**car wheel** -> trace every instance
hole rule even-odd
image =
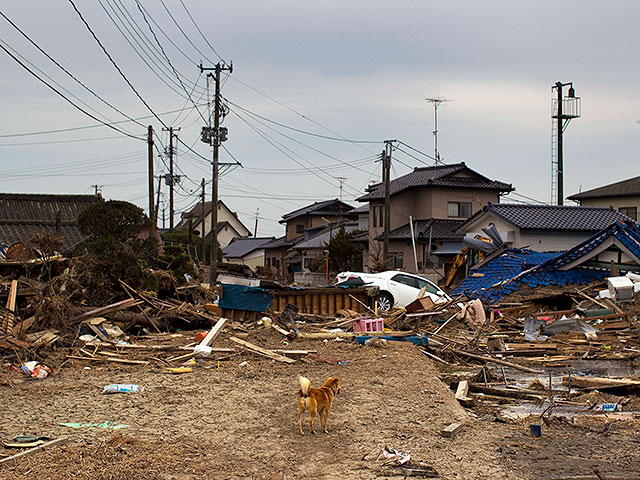
[[[382,311],[386,311],[391,309],[393,305],[393,299],[391,295],[387,293],[383,292],[376,297],[376,301],[378,309]]]

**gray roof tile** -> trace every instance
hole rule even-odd
[[[629,220],[628,217],[610,208],[604,207],[587,207],[543,205],[507,204],[495,204],[490,202],[481,210],[475,214],[459,228],[462,229],[481,215],[487,212],[509,223],[522,230],[543,230],[566,231],[596,232],[606,228],[617,220]]]
[[[463,163],[437,166],[433,167],[415,168],[413,172],[397,178],[390,182],[390,194],[394,195],[409,189],[420,187],[443,188],[456,188],[491,190],[502,192],[508,192],[514,190],[512,186],[503,182],[491,180],[470,169]],[[384,199],[384,183],[378,183],[370,187],[368,193],[356,200],[361,202]],[[464,172],[465,176],[459,176]]]
[[[640,195],[640,177],[635,177],[630,179],[625,180],[593,189],[569,196],[568,198],[572,200],[578,200],[605,197],[632,196]]]

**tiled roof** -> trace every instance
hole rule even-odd
[[[330,239],[336,235],[340,229],[340,227],[335,226],[332,228],[327,228],[317,235],[309,239],[297,243],[293,248],[296,249],[313,249],[324,248],[330,241]],[[350,233],[359,229],[357,223],[344,224],[345,233]]]
[[[222,249],[223,256],[226,258],[241,258],[254,251],[261,248],[269,242],[275,240],[275,237],[260,237],[254,238],[234,238],[226,247]]]
[[[598,279],[604,279],[610,275],[609,264],[600,266],[585,262],[566,270],[560,270],[566,265],[580,259],[589,260],[591,252],[613,236],[636,257],[640,259],[640,225],[634,221],[628,220],[616,222],[566,252],[556,253],[551,252],[543,253],[530,251],[511,249],[477,269],[472,269],[472,273],[455,289],[451,293],[455,295],[464,295],[490,302],[497,302],[505,295],[517,291],[523,283],[533,288],[550,285],[563,286],[571,284],[587,284]],[[528,257],[523,257],[517,252],[531,252]],[[619,270],[624,273],[624,266],[618,265]]]
[[[269,249],[278,249],[287,247],[291,246],[294,242],[292,241],[288,241],[286,240],[286,236],[281,236],[283,237],[276,238],[263,245],[262,248]]]
[[[307,215],[322,216],[331,215],[329,216],[345,215],[353,210],[352,206],[337,199],[333,199],[320,202],[316,202],[312,204],[288,213],[282,216],[281,224],[286,223],[297,217]]]
[[[491,289],[490,287],[503,280],[510,279],[527,270],[557,256],[563,252],[538,252],[527,249],[506,249],[505,251],[479,268],[473,268],[465,279],[453,290],[449,294],[453,296],[463,295],[469,297],[479,298],[484,301],[498,301],[505,293],[499,288]]]
[[[63,238],[65,251],[70,249],[86,237],[80,233],[77,221],[79,214],[87,207],[97,202],[102,201],[102,197],[91,195],[20,194],[0,194],[0,242],[11,244],[19,242],[27,243],[37,232],[50,232],[55,233],[58,213],[60,211],[60,227],[59,234]]]
[[[431,236],[432,240],[440,241],[444,240],[461,241],[464,235],[455,233],[459,226],[466,221],[462,220],[436,219],[428,219],[426,220],[417,220],[414,224],[414,233],[418,241],[427,242]],[[389,240],[411,240],[411,231],[409,223],[391,231],[389,235]],[[376,240],[383,241],[383,234],[376,236]]]
[[[491,180],[470,169],[464,162],[458,164],[446,165],[432,167],[416,168],[410,173],[390,181],[390,194],[394,195],[409,189],[419,187],[491,190],[501,192],[509,192],[515,189],[511,185],[499,181]],[[373,200],[383,199],[385,195],[383,182],[370,186],[368,193],[356,200],[362,202]],[[464,171],[465,177],[461,175]]]
[[[607,197],[632,196],[636,196],[640,195],[640,177],[636,177],[625,180],[593,189],[572,195],[567,198],[574,200],[590,199],[594,198]]]
[[[490,202],[465,222],[459,229],[460,232],[468,225],[474,222],[478,217],[487,213],[503,220],[521,230],[597,232],[609,226],[618,220],[630,220],[626,216],[608,207],[590,207],[546,205],[498,204]]]

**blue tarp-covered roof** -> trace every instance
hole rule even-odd
[[[250,287],[242,285],[222,284],[222,294],[218,304],[220,308],[261,312],[265,312],[271,305],[273,296],[269,291],[259,287]]]
[[[636,260],[640,259],[640,227],[637,222],[629,220],[616,222],[566,252],[549,252],[543,253],[530,250],[509,249],[473,271],[451,294],[478,298],[487,302],[497,302],[504,296],[518,290],[522,284],[532,287],[551,285],[562,286],[573,284],[587,284],[595,280],[607,278],[610,274],[608,263],[602,266],[589,261],[598,251],[605,241],[612,240]],[[624,265],[617,265],[622,273],[625,269]],[[572,268],[567,268],[572,262],[576,262]]]

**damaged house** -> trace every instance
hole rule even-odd
[[[480,263],[473,267],[464,281],[453,290],[450,294],[476,298],[489,303],[497,303],[506,295],[516,292],[523,287],[535,288],[549,286],[583,285],[610,277],[613,271],[622,275],[631,272],[636,273],[640,272],[640,224],[627,218],[620,219],[577,245],[564,252],[539,252],[527,249],[505,247],[490,254]]]

